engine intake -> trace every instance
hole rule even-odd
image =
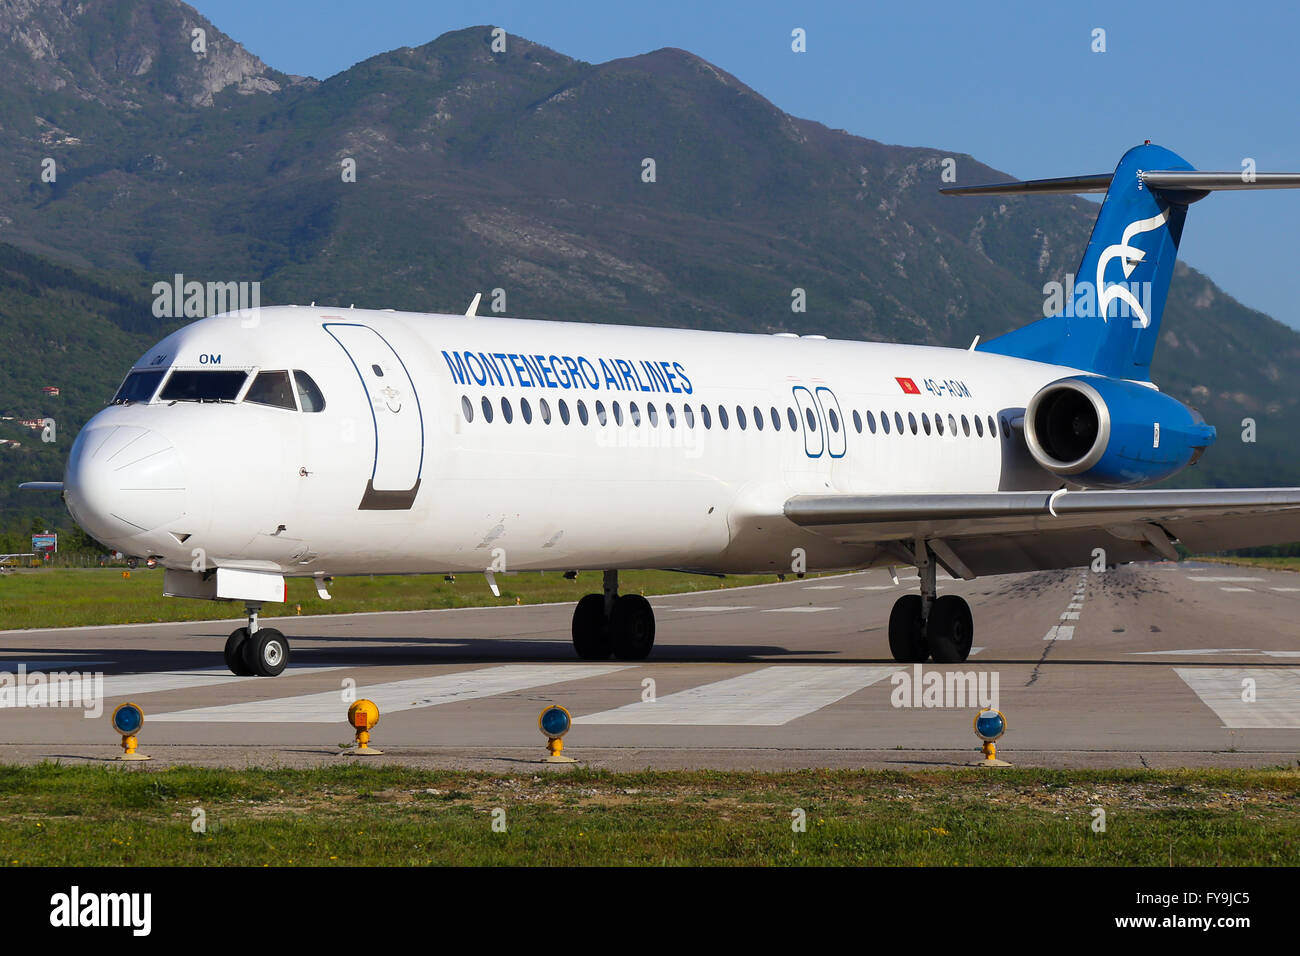
[[[1084,486],[1121,488],[1149,484],[1169,476],[1194,462],[1215,439],[1215,428],[1206,424],[1198,412],[1150,387],[1127,381],[1090,376],[1077,376],[1059,380],[1042,388],[1026,406],[1024,434],[1031,456],[1045,470]]]

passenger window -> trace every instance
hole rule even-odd
[[[589,415],[584,400],[579,400],[577,403],[577,410],[580,423],[585,426],[589,421]]]
[[[511,423],[513,419],[513,413],[511,405],[508,399],[504,395],[501,399],[501,403],[502,417],[506,423]]]
[[[756,428],[760,431],[762,431],[764,426],[763,416],[761,410],[757,407],[753,407],[753,418]]]
[[[794,409],[791,407],[787,407],[787,415],[790,431],[798,431],[798,421]]]
[[[970,437],[970,422],[967,416],[964,413],[961,417],[961,421],[964,437]]]
[[[747,423],[745,413],[741,406],[736,406],[736,418],[738,425],[741,430],[745,430],[747,427]]]
[[[566,401],[562,399],[558,403],[560,419],[564,425],[568,425],[571,420],[570,410],[569,409]]]
[[[779,431],[781,427],[781,419],[779,413],[773,405],[770,410],[770,420],[775,431]]]
[[[974,416],[974,425],[977,437],[983,437],[984,431],[982,420],[978,416]]]
[[[622,426],[623,424],[624,418],[621,406],[618,401],[614,401],[612,404],[613,415],[616,426]]]
[[[995,438],[997,437],[997,430],[994,418],[990,415],[988,418],[988,424],[989,436]]]
[[[904,424],[902,416],[900,412],[894,412],[894,419],[896,427],[896,431],[901,435],[904,431]],[[914,418],[913,420],[913,426],[915,425]],[[912,428],[915,432],[915,427]]]
[[[676,428],[676,415],[674,407],[670,404],[666,404],[665,409],[665,413],[666,419],[670,428]]]
[[[683,411],[684,419],[687,427],[693,429],[695,426],[695,420],[694,413],[691,406],[688,404],[684,406]]]
[[[721,427],[725,430],[729,428],[729,419],[725,407],[719,404],[718,411],[718,420]]]
[[[658,427],[658,414],[654,404],[652,403],[648,403],[647,408],[647,414],[650,426],[653,427]]]
[[[914,413],[909,412],[908,419],[909,424],[912,434],[916,435],[918,431],[917,421]]]
[[[313,413],[323,411],[325,407],[325,401],[322,392],[308,373],[299,369],[294,369],[293,375],[300,407],[303,412]]]
[[[877,430],[877,424],[873,413],[869,410],[867,413],[867,423],[870,433],[875,434]]]
[[[938,435],[943,436],[944,434],[944,429],[943,418],[941,414],[936,414],[935,419],[935,427]]]
[[[702,405],[700,410],[701,420],[706,430],[707,429],[711,429],[711,415],[707,405]]]
[[[882,411],[880,419],[882,429],[885,434],[890,434],[890,420],[888,415],[886,412]]]
[[[550,424],[552,419],[550,406],[546,399],[539,399],[539,414],[542,421],[546,424]]]
[[[486,423],[491,423],[493,418],[493,409],[490,401],[485,395],[481,401],[481,405],[484,419]]]
[[[464,417],[467,422],[473,422],[473,406],[467,396],[462,396],[462,409]]]
[[[853,421],[856,433],[862,434],[862,420],[859,412],[855,409],[853,412]]]
[[[957,428],[956,421],[952,414],[948,414],[948,419],[949,431],[955,438],[957,433]]]
[[[531,405],[526,398],[520,398],[520,406],[521,416],[525,424],[530,424],[532,419],[532,412]]]
[[[606,410],[602,402],[598,400],[595,404],[595,410],[597,421],[601,426],[605,426],[607,423],[607,415]]]
[[[639,427],[641,423],[641,414],[639,408],[635,402],[629,404],[629,414],[633,425]]]
[[[808,430],[814,433],[817,429],[817,425],[816,418],[812,410],[810,408],[805,410],[805,414],[808,426]]]

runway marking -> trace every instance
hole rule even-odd
[[[1083,606],[1083,604],[1078,602],[1074,602],[1067,606],[1067,610],[1080,610]]]
[[[1253,593],[1253,589],[1240,587],[1225,587],[1221,586],[1219,590],[1227,592],[1248,592]]]
[[[700,606],[698,607],[676,607],[666,608],[669,610],[680,612],[712,612],[735,611],[750,610],[753,606]]]
[[[661,697],[654,701],[640,701],[611,710],[574,718],[576,724],[603,724],[743,726],[780,726],[834,703],[903,669],[898,666],[818,665],[777,665]]]
[[[1235,729],[1300,729],[1300,670],[1272,668],[1174,668],[1175,672],[1222,721],[1225,727]],[[1243,683],[1246,679],[1254,680],[1255,698],[1253,702],[1242,701]]]
[[[854,590],[865,591],[893,590],[896,585],[890,584],[888,585],[882,585],[858,587]]]
[[[1079,620],[1081,615],[1078,611],[1068,611],[1061,613],[1060,620]]]
[[[1043,639],[1044,641],[1059,640],[1072,640],[1075,628],[1074,626],[1066,625],[1055,625],[1048,630]]]
[[[1286,592],[1291,593],[1296,592],[1300,592],[1300,588],[1292,587],[1271,587],[1270,590],[1278,592]]]
[[[843,585],[810,585],[801,589],[804,590],[825,590],[840,589],[844,587]]]
[[[1225,576],[1205,576],[1194,579],[1200,582],[1262,582],[1265,578],[1257,577]]]
[[[587,664],[556,665],[542,664],[516,664],[495,666],[441,675],[356,687],[356,696],[373,700],[379,708],[381,715],[486,697],[608,674],[627,669],[633,665]],[[320,693],[192,709],[151,716],[148,720],[171,722],[339,723],[347,710],[338,689]]]
[[[208,686],[232,684],[262,680],[254,676],[235,676],[223,667],[192,670],[110,675],[103,677],[103,698],[133,697],[149,694]],[[342,669],[338,667],[290,667],[282,673],[281,678],[320,673]],[[72,699],[73,688],[65,684],[58,684],[58,700]]]
[[[760,613],[812,613],[816,612],[840,610],[841,608],[837,607],[817,606],[801,606],[797,607],[763,609]]]
[[[1235,654],[1246,655],[1259,655],[1280,658],[1300,658],[1300,650],[1265,650],[1250,648],[1202,648],[1198,649],[1165,650],[1141,652],[1127,652],[1136,656],[1210,656]]]

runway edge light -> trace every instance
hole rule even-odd
[[[122,736],[122,746],[124,753],[115,759],[132,761],[149,760],[150,756],[135,752],[138,744],[137,735],[143,724],[143,710],[133,702],[125,702],[116,707],[111,716],[112,727]]]
[[[369,699],[360,699],[350,705],[347,714],[348,723],[355,728],[355,750],[344,751],[345,754],[360,756],[381,755],[383,751],[369,747],[370,731],[378,723],[379,713],[377,705]]]
[[[539,729],[548,739],[547,749],[549,755],[541,762],[558,763],[577,763],[574,759],[562,755],[563,745],[562,737],[572,728],[572,717],[565,707],[557,705],[550,705],[539,714],[538,723]]]
[[[973,766],[990,767],[1009,767],[1011,764],[996,757],[996,747],[994,742],[1006,732],[1007,722],[1002,712],[989,708],[984,708],[975,715],[973,725],[975,734],[983,740],[983,759],[971,762]]]

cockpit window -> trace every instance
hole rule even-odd
[[[301,370],[294,370],[293,375],[302,412],[319,412],[325,409],[325,401],[322,393],[312,378],[305,372]]]
[[[174,370],[159,396],[159,401],[234,401],[247,377],[247,372],[228,370]]]
[[[244,401],[292,410],[296,410],[288,370],[268,371],[263,370],[259,372],[244,397]]]
[[[148,402],[157,388],[166,370],[159,370],[136,371],[129,373],[112,400],[113,405],[131,402]]]

